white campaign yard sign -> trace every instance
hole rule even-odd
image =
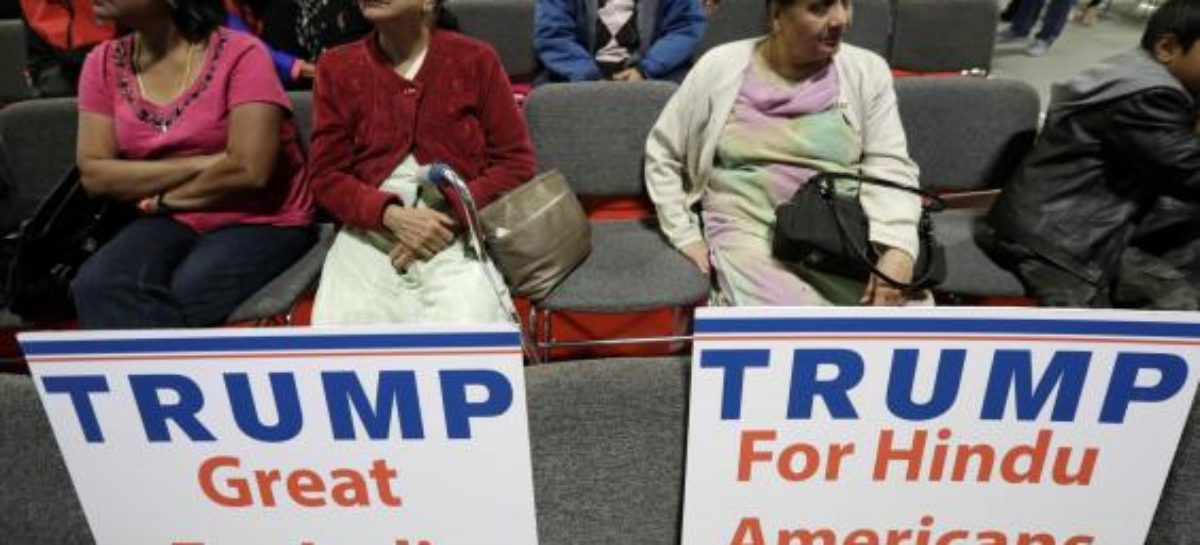
[[[30,333],[19,338],[96,541],[100,545],[483,545],[532,545],[537,543],[523,371],[518,334],[507,326],[446,326],[419,328],[188,330],[113,332]]]
[[[1023,309],[746,309],[699,309],[692,369],[683,545],[1134,545],[1143,544],[1197,387],[1200,318],[1197,314]]]

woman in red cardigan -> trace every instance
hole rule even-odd
[[[500,61],[490,46],[445,29],[455,26],[439,0],[369,0],[361,3],[365,16],[377,29],[365,39],[326,52],[319,60],[314,92],[315,126],[310,149],[309,180],[319,202],[344,224],[327,257],[313,313],[313,324],[357,324],[391,322],[484,322],[507,319],[481,264],[468,256],[460,227],[463,223],[448,204],[455,196],[414,180],[418,166],[445,161],[466,180],[473,197],[480,207],[531,178],[535,172],[534,152]]]

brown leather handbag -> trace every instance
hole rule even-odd
[[[514,295],[528,297],[535,300],[543,298],[586,258],[591,249],[590,225],[584,210],[562,173],[555,169],[541,174],[491,203],[478,213],[484,229],[488,250]]]

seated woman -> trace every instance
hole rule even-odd
[[[455,194],[414,179],[419,166],[445,161],[466,180],[474,200],[480,207],[531,178],[536,170],[532,146],[498,56],[487,45],[442,28],[449,23],[439,0],[392,0],[388,3],[364,3],[364,14],[377,30],[361,41],[330,50],[318,62],[314,94],[315,124],[308,169],[318,202],[344,224],[326,259],[313,313],[313,324],[403,322],[487,322],[507,320],[497,291],[479,262],[467,256]]]
[[[851,20],[850,0],[767,0],[772,23],[767,37],[725,44],[703,56],[663,111],[647,142],[646,181],[663,230],[672,244],[706,273],[715,268],[717,302],[739,305],[905,304],[905,292],[874,276],[865,284],[772,258],[771,243],[776,207],[791,198],[817,171],[857,173],[915,186],[918,168],[908,156],[888,65],[872,52],[839,43]],[[897,281],[910,282],[918,245],[919,200],[906,192],[863,184],[859,195],[870,224],[870,239],[880,251],[877,268]]]
[[[89,328],[120,328],[206,326],[221,323],[238,304],[299,258],[315,240],[311,229],[312,197],[304,181],[303,159],[290,113],[291,107],[263,46],[255,38],[218,27],[226,16],[221,0],[97,0],[96,13],[134,32],[98,46],[86,60],[80,84],[77,159],[84,187],[95,196],[138,203],[143,213],[85,263],[71,288],[82,326]]]

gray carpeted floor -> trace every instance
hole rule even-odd
[[[1138,9],[1139,0],[1115,0],[1095,26],[1087,27],[1071,21],[1053,46],[1043,57],[1035,58],[1025,55],[1026,43],[996,47],[994,55],[993,76],[1023,80],[1036,87],[1041,95],[1043,110],[1048,102],[1050,85],[1055,82],[1070,77],[1090,64],[1138,45],[1147,17],[1146,13]]]

